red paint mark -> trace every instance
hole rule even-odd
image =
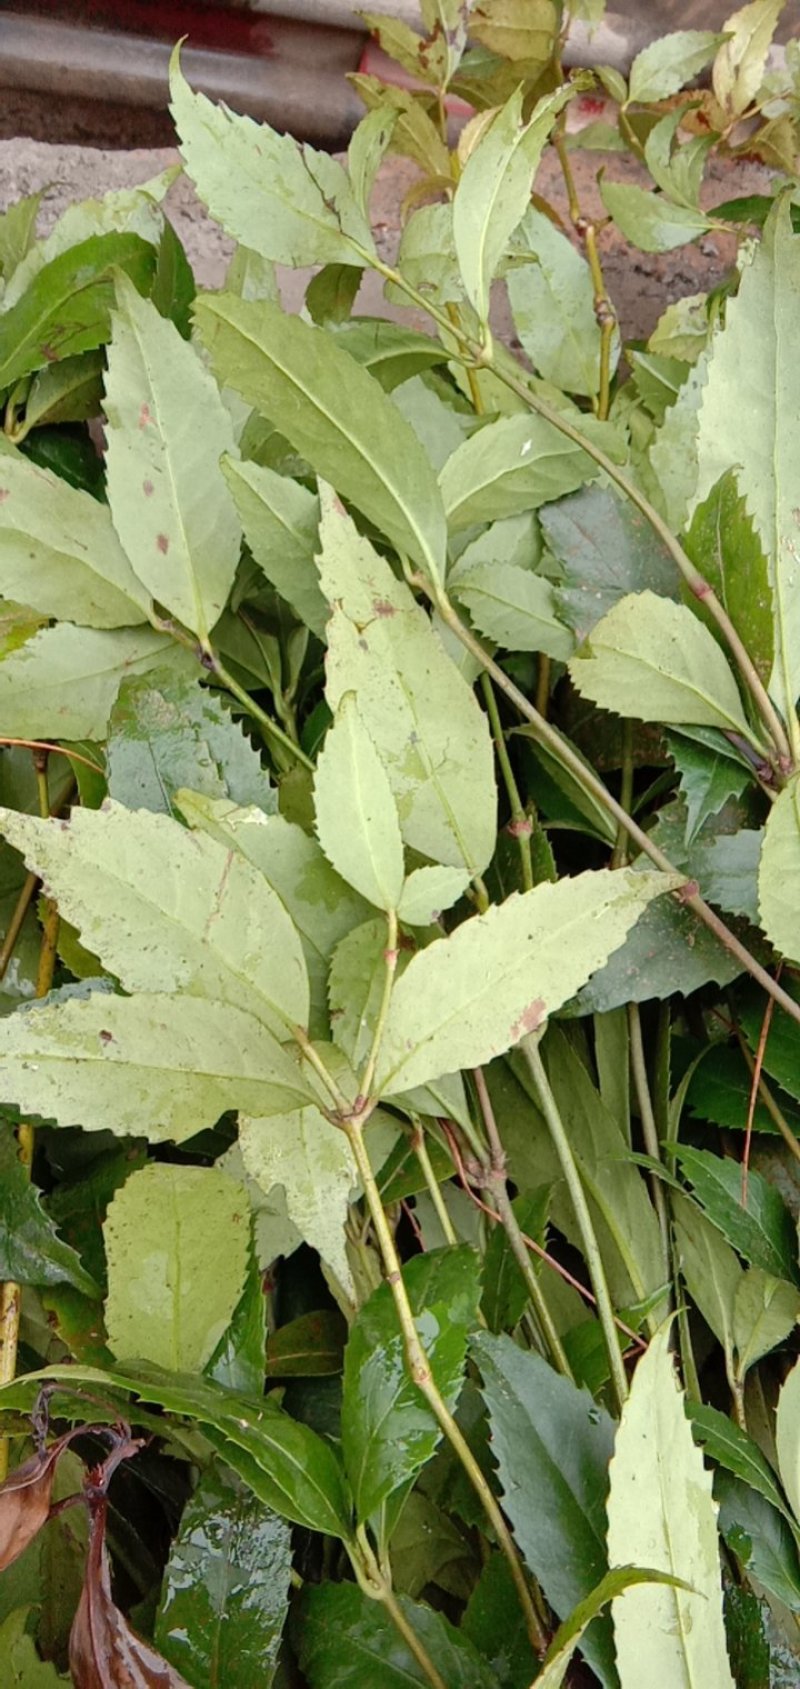
[[[148,497],[152,496],[154,492],[154,483],[148,479],[143,482],[143,491],[145,496]]]
[[[579,101],[579,108],[582,115],[590,115],[595,116],[603,114],[607,103],[603,97],[585,95]]]
[[[138,421],[138,427],[141,429],[145,428],[152,420],[152,415],[149,406],[144,402],[141,404]]]
[[[388,618],[393,617],[396,613],[396,607],[389,602],[384,600],[375,600],[373,603],[373,608],[377,617]]]
[[[169,539],[164,533],[158,534],[156,543],[159,551],[164,555],[166,555],[169,549]]]
[[[523,1036],[536,1030],[546,1017],[546,1006],[543,1000],[537,999],[531,1002],[522,1012],[519,1018],[512,1026],[510,1036],[512,1043],[519,1041]]]

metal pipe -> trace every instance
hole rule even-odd
[[[328,27],[311,29],[296,20],[275,19],[269,57],[185,46],[182,63],[191,86],[302,138],[342,145],[364,111],[346,79],[346,72],[357,67],[362,42],[353,33]],[[0,13],[0,86],[94,99],[113,98],[122,104],[167,107],[169,43],[141,36],[78,26],[26,14]]]

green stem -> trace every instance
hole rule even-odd
[[[208,659],[212,666],[211,672],[221,683],[243,706],[258,723],[267,737],[289,754],[293,761],[313,773],[314,764],[292,737],[271,718],[267,712],[262,709],[228,671],[216,654],[209,650]]]
[[[625,472],[593,441],[588,440],[568,417],[539,396],[521,375],[517,376],[503,363],[494,363],[490,350],[458,326],[406,281],[400,272],[365,252],[364,261],[398,287],[427,312],[459,347],[462,362],[491,368],[495,376],[529,407],[586,453],[644,516],[672,557],[693,596],[702,603],[718,627],[736,663],[770,739],[782,771],[787,773],[793,766],[792,753],[783,723],[771,700],[754,664],[730,618],[710,584],[694,565],[657,510]],[[756,739],[748,733],[748,737],[756,748],[760,748]]]
[[[661,1164],[661,1150],[649,1084],[643,1043],[640,1012],[637,1004],[630,1003],[627,1008],[631,1070],[637,1101],[645,1149],[652,1160]],[[669,1216],[663,1181],[655,1173],[650,1180],[652,1197],[660,1229],[664,1278],[669,1281],[671,1271]]]
[[[418,1117],[412,1116],[413,1128],[412,1145],[420,1166],[427,1189],[447,1244],[454,1247],[458,1244],[458,1240],[428,1153],[424,1129]]]
[[[533,726],[539,739],[619,824],[625,827],[630,838],[663,873],[683,878],[667,856],[653,842],[650,837],[622,807],[608,790],[602,781],[575,753],[558,732],[533,706],[462,621],[446,596],[421,577],[419,583],[432,599],[443,620],[489,673],[523,718]],[[693,912],[770,997],[774,999],[796,1023],[800,1024],[800,1006],[772,977],[699,894],[689,889],[694,882],[686,881],[678,894],[682,904]]]
[[[534,884],[531,849],[532,823],[523,806],[508,751],[491,679],[485,669],[481,672],[480,681],[495,744],[496,752],[507,793],[511,811],[511,822],[509,830],[516,839],[519,851],[522,882],[525,890],[531,890]]]
[[[420,1667],[432,1689],[449,1689],[423,1644],[406,1617],[393,1591],[387,1575],[383,1573],[364,1531],[359,1529],[356,1542],[346,1545],[360,1587],[367,1596],[384,1606],[398,1633]]]
[[[391,1290],[403,1338],[409,1375],[423,1396],[471,1482],[497,1538],[498,1544],[507,1561],[525,1618],[531,1644],[540,1656],[547,1650],[548,1640],[536,1613],[527,1579],[510,1532],[498,1503],[458,1425],[446,1405],[433,1378],[428,1358],[421,1343],[403,1279],[400,1261],[363,1140],[362,1122],[358,1117],[341,1121],[352,1150],[381,1252],[386,1278]]]
[[[632,812],[633,792],[633,723],[629,720],[625,720],[622,725],[623,743],[620,795],[620,805],[628,813]],[[611,862],[613,868],[624,866],[627,856],[628,834],[627,827],[619,823],[617,830],[617,834]]]
[[[533,1266],[529,1251],[513,1210],[506,1178],[506,1157],[483,1069],[475,1068],[473,1076],[490,1149],[490,1162],[485,1171],[485,1181],[490,1190],[495,1207],[512,1252],[521,1272],[545,1343],[555,1367],[574,1383],[574,1375]]]
[[[597,1239],[579,1171],[565,1127],[547,1077],[536,1036],[530,1034],[522,1040],[521,1048],[532,1078],[574,1210],[608,1355],[610,1374],[620,1411],[628,1397],[628,1383],[617,1337],[614,1312]]]
[[[385,970],[382,996],[371,1047],[359,1085],[359,1092],[356,1102],[356,1108],[361,1108],[370,1097],[378,1058],[388,1015],[397,965],[398,920],[396,910],[387,911],[387,941],[384,953]]]

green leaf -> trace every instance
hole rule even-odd
[[[159,246],[165,225],[161,204],[178,174],[178,167],[174,164],[142,185],[112,190],[99,199],[89,199],[68,203],[47,236],[32,245],[10,279],[3,298],[3,305],[7,309],[21,299],[41,270],[53,260],[72,251],[93,237],[115,235],[135,235],[155,249]]]
[[[758,876],[759,907],[764,930],[780,954],[794,960],[800,960],[800,920],[797,900],[800,882],[800,776],[795,776],[779,794],[768,814]]]
[[[521,1551],[557,1614],[567,1617],[577,1603],[590,1594],[607,1570],[604,1543],[608,1461],[612,1450],[613,1423],[603,1408],[596,1406],[590,1395],[555,1373],[537,1353],[520,1349],[506,1336],[478,1335],[472,1345],[483,1380],[483,1392],[489,1411],[492,1451],[497,1462],[504,1511],[508,1515]],[[604,1685],[616,1685],[610,1624],[602,1618],[584,1635],[583,1652]]]
[[[39,1656],[33,1636],[27,1633],[28,1609],[23,1607],[11,1612],[0,1626],[0,1668],[5,1689],[63,1689],[66,1680],[58,1674],[56,1667],[52,1662],[44,1662]]]
[[[323,499],[320,570],[323,591],[335,608],[328,629],[329,647],[326,668],[326,695],[334,711],[345,693],[355,691],[359,710],[383,762],[396,800],[404,842],[423,856],[450,867],[468,869],[471,876],[485,869],[493,853],[496,834],[496,792],[489,725],[470,689],[406,585],[397,580],[385,559],[379,556],[332,497]]]
[[[748,1574],[794,1613],[800,1612],[800,1563],[795,1535],[786,1519],[758,1495],[726,1473],[718,1476],[715,1483],[715,1493],[719,1503],[719,1529],[727,1545],[736,1555]]]
[[[726,1415],[705,1404],[687,1402],[686,1407],[695,1439],[718,1464],[742,1480],[750,1489],[754,1490],[788,1518],[789,1514],[781,1497],[774,1474],[757,1444]]]
[[[532,181],[553,122],[571,96],[570,88],[562,88],[540,100],[527,122],[522,116],[523,92],[520,87],[496,115],[469,156],[458,183],[453,202],[453,227],[456,250],[466,293],[483,326],[488,323],[490,287],[511,235],[528,207]]]
[[[433,1453],[442,1435],[438,1422],[408,1373],[403,1340],[390,1287],[383,1284],[368,1298],[352,1326],[345,1353],[341,1446],[359,1521],[367,1521],[390,1494],[412,1478]],[[476,1324],[479,1293],[479,1257],[466,1246],[435,1251],[412,1259],[402,1271],[419,1336],[439,1390],[449,1409],[453,1411],[463,1382],[468,1336]]]
[[[772,598],[766,560],[745,500],[739,493],[735,471],[729,469],[711,489],[704,501],[696,506],[690,527],[683,538],[683,548],[715,591],[763,679],[769,681],[773,654]],[[694,600],[695,611],[711,627],[701,601]],[[722,636],[712,627],[719,642]]]
[[[710,1045],[693,1071],[686,1098],[687,1105],[694,1115],[720,1125],[740,1130],[746,1130],[749,1115],[752,1077],[740,1050],[723,1044]],[[752,1120],[753,1130],[774,1135],[778,1130],[765,1104],[757,1096]],[[787,1094],[781,1091],[776,1096],[780,1109],[794,1132],[800,1131],[800,1110]]]
[[[330,1582],[304,1590],[298,1618],[297,1637],[300,1664],[311,1689],[377,1689],[405,1689],[414,1685],[429,1686],[427,1675],[379,1603],[369,1599],[355,1584]],[[401,1595],[396,1598],[407,1625],[418,1637],[449,1689],[496,1689],[496,1677],[472,1644],[441,1613]]]
[[[390,392],[397,386],[416,375],[447,361],[446,349],[428,336],[408,329],[397,323],[381,318],[358,317],[343,325],[337,332],[338,343],[369,373],[376,379],[385,392]]]
[[[107,754],[109,795],[128,809],[144,809],[175,815],[177,790],[188,787],[210,799],[229,799],[240,805],[254,804],[268,814],[276,808],[276,797],[259,755],[220,698],[194,678],[155,671],[144,678],[123,681],[110,717]]]
[[[397,910],[404,882],[403,847],[397,811],[389,780],[370,734],[360,715],[354,694],[346,693],[341,699],[317,763],[314,790],[317,830],[322,848],[335,870],[367,900],[381,910]]]
[[[783,0],[752,0],[728,17],[725,24],[726,39],[715,59],[712,74],[712,84],[715,97],[726,113],[734,120],[744,113],[759,90],[772,37],[783,6]]]
[[[529,1689],[540,1666],[528,1637],[524,1618],[507,1562],[502,1554],[495,1550],[484,1563],[469,1599],[460,1627],[489,1662],[502,1689]]]
[[[551,582],[529,569],[502,561],[494,563],[471,562],[468,548],[448,575],[448,586],[452,593],[468,610],[473,623],[485,637],[513,651],[540,651],[557,660],[566,661],[574,650],[574,641],[569,631],[558,618],[557,595]]]
[[[724,36],[714,32],[688,29],[676,31],[660,37],[637,54],[631,67],[629,82],[629,98],[640,103],[649,103],[666,99],[676,93],[705,68],[723,41]]]
[[[693,1442],[669,1349],[670,1328],[668,1323],[660,1328],[637,1367],[616,1438],[608,1503],[608,1553],[612,1567],[643,1562],[682,1580],[689,1588],[643,1587],[627,1590],[613,1601],[612,1610],[617,1657],[622,1682],[636,1683],[644,1648],[656,1682],[734,1686],[726,1653],[718,1545],[711,1479]]]
[[[463,306],[464,290],[454,242],[452,202],[441,202],[421,206],[410,215],[402,231],[395,265],[407,283],[423,295],[426,300],[441,309],[451,305]],[[388,282],[385,296],[391,304],[408,307],[408,295],[401,285]]]
[[[267,1340],[267,1377],[277,1379],[337,1375],[341,1373],[343,1360],[343,1343],[347,1328],[342,1315],[335,1309],[321,1309],[289,1321],[270,1334]]]
[[[219,469],[220,456],[235,449],[230,418],[215,385],[192,347],[125,278],[119,278],[106,385],[108,494],[115,526],[136,573],[154,597],[204,642],[224,608],[239,559],[241,533],[236,510]]]
[[[696,1196],[713,1222],[737,1251],[764,1271],[793,1285],[798,1282],[797,1239],[790,1215],[777,1189],[753,1168],[748,1173],[746,1206],[742,1200],[742,1169],[737,1161],[705,1151],[679,1145],[676,1151],[684,1175],[691,1181]]]
[[[320,327],[330,327],[349,319],[361,284],[362,272],[353,266],[345,264],[330,264],[325,266],[314,275],[306,290],[305,306],[313,322]]]
[[[113,233],[91,237],[54,259],[40,270],[19,301],[0,315],[0,389],[11,385],[23,376],[46,365],[101,345],[108,338],[111,309],[114,301],[114,271],[123,270],[138,289],[146,291],[155,270],[155,249],[137,235]]]
[[[104,631],[79,628],[66,623],[43,629],[0,660],[0,710],[5,732],[19,737],[99,741],[105,738],[109,715],[122,680],[167,665],[177,674],[197,671],[193,654],[176,646],[169,637],[149,627]]]
[[[680,532],[686,524],[691,506],[697,494],[699,417],[708,371],[710,350],[707,345],[701,352],[672,405],[668,407],[663,423],[658,429],[649,451],[649,464],[657,483],[661,507],[674,533]]]
[[[67,1283],[88,1295],[97,1295],[98,1288],[92,1277],[83,1268],[79,1255],[59,1236],[54,1223],[42,1205],[39,1192],[19,1159],[16,1140],[10,1127],[3,1124],[0,1128],[0,1277],[5,1281],[41,1286]]]
[[[791,377],[791,348],[797,343],[800,244],[793,232],[789,202],[781,199],[771,215],[751,262],[745,266],[737,296],[726,305],[726,327],[714,337],[700,415],[698,500],[706,499],[723,474],[737,464],[738,487],[767,558],[774,617],[774,660],[770,690],[785,718],[790,722],[800,687],[800,596],[796,588],[796,509],[800,500],[800,481],[794,444],[800,422],[800,401]],[[742,408],[731,399],[743,390],[752,394],[752,402]]]
[[[750,736],[733,673],[712,636],[688,608],[644,591],[621,598],[592,630],[589,641],[571,658],[570,673],[579,692],[601,706],[641,720],[717,727]]]
[[[469,883],[468,871],[455,868],[431,866],[416,869],[409,875],[404,884],[397,910],[400,919],[403,923],[413,926],[430,926],[463,895]]]
[[[0,827],[46,882],[63,915],[79,929],[86,944],[129,991],[181,991],[194,997],[246,1006],[279,1036],[286,1036],[293,1026],[308,1024],[308,982],[299,938],[281,900],[253,866],[203,833],[190,833],[170,816],[130,810],[109,800],[100,811],[74,809],[68,822],[48,821],[0,809]]]
[[[103,1370],[79,1365],[54,1367],[31,1375],[0,1393],[0,1410],[16,1400],[31,1403],[37,1385],[46,1379],[56,1382],[69,1394],[77,1385],[122,1392],[203,1425],[228,1466],[237,1471],[251,1491],[269,1508],[304,1527],[347,1540],[350,1534],[350,1505],[342,1470],[330,1444],[303,1424],[291,1418],[270,1400],[238,1395],[204,1377],[171,1374],[143,1360],[131,1366],[116,1365]]]
[[[786,1015],[778,1012],[771,1020],[764,1050],[763,1069],[771,1076],[794,1098],[800,1100],[800,1065],[798,1061],[798,1044],[794,1031],[793,1021]],[[753,1052],[757,1050],[761,1039],[764,1019],[764,1002],[762,992],[758,990],[745,996],[740,1009],[741,1022]],[[796,992],[791,974],[787,977],[787,988],[793,997]]]
[[[728,1372],[733,1371],[734,1327],[736,1294],[746,1273],[734,1251],[725,1241],[718,1230],[689,1198],[673,1193],[670,1199],[677,1257],[682,1276],[692,1299],[723,1349]]]
[[[800,1364],[795,1364],[782,1386],[778,1400],[775,1429],[776,1449],[781,1480],[796,1520],[800,1522],[800,1410]]]
[[[108,1290],[105,1315],[109,1346],[117,1359],[140,1357],[172,1371],[200,1371],[209,1360],[228,1325],[244,1288],[249,1254],[248,1205],[244,1187],[217,1168],[153,1163],[132,1174],[111,1201],[103,1228],[108,1271]]]
[[[735,1299],[733,1336],[736,1353],[736,1372],[743,1379],[749,1368],[789,1337],[800,1318],[800,1294],[794,1287],[754,1266],[748,1269],[738,1286]]]
[[[35,237],[35,229],[43,192],[41,191],[20,199],[3,211],[0,217],[0,274],[7,283],[11,276],[30,248]]]
[[[362,266],[375,251],[369,225],[354,196],[346,171],[335,158],[308,146],[211,101],[205,95],[193,93],[180,71],[178,47],[174,49],[170,69],[171,110],[177,129],[185,168],[214,219],[237,241],[265,257],[293,267],[337,261]]]
[[[314,555],[318,545],[319,501],[307,488],[263,465],[223,457],[222,469],[238,510],[247,542],[257,563],[267,578],[305,624],[324,641],[330,612],[320,590]]]
[[[665,897],[652,904],[644,913],[623,944],[580,992],[571,1006],[573,1014],[604,1013],[629,1003],[665,999],[678,992],[686,997],[710,981],[727,986],[742,970],[740,963],[691,911],[673,899]]]
[[[603,203],[625,239],[641,250],[650,253],[664,253],[690,242],[714,226],[712,221],[699,210],[674,202],[665,195],[628,184],[614,183],[603,180],[599,186]]]
[[[318,1107],[311,1106],[266,1118],[256,1118],[246,1115],[240,1118],[239,1140],[246,1172],[266,1195],[276,1186],[284,1187],[287,1214],[305,1242],[315,1248],[341,1284],[346,1295],[355,1301],[355,1289],[345,1244],[345,1226],[350,1198],[358,1180],[354,1159],[344,1133],[328,1121]]]
[[[368,226],[369,224],[369,205],[372,191],[379,168],[390,146],[399,114],[387,106],[369,112],[357,125],[351,136],[347,153],[347,169],[353,194]]]
[[[226,1110],[238,1107],[260,1117],[304,1106],[315,1097],[294,1061],[259,1020],[230,1004],[177,995],[140,994],[127,1000],[98,990],[87,997],[20,1011],[0,1022],[0,1052],[3,1058],[1,1097],[27,1111],[69,1126],[80,1120],[83,1130],[109,1130],[119,1135],[147,1135],[151,1141],[182,1140],[215,1123]]]
[[[719,814],[729,799],[740,794],[748,777],[743,765],[729,754],[727,741],[720,739],[719,748],[695,741],[682,733],[671,733],[666,736],[668,747],[680,777],[680,789],[686,804],[686,822],[685,843],[690,845],[708,818]]]
[[[567,392],[594,397],[599,387],[601,333],[594,309],[594,290],[587,261],[545,213],[530,207],[512,242],[514,256],[526,260],[510,270],[506,282],[516,333],[535,371]],[[610,368],[612,375],[619,359],[619,333],[615,327],[611,345]]]
[[[599,473],[592,459],[549,422],[533,413],[500,418],[483,426],[463,443],[446,463],[439,480],[449,528],[452,533],[479,522],[488,522],[536,509],[569,493]],[[593,432],[598,444],[605,444],[604,435]],[[598,425],[602,431],[610,425]]]
[[[275,424],[321,476],[331,481],[341,496],[351,500],[401,552],[406,552],[435,579],[442,573],[445,545],[445,519],[432,468],[411,430],[371,376],[352,359],[334,337],[286,314],[266,301],[250,303],[225,294],[200,297],[195,311],[198,328],[220,380],[240,393]]]
[[[489,1330],[495,1333],[514,1328],[522,1317],[528,1302],[528,1290],[503,1226],[496,1223],[490,1235],[484,1258],[484,1286],[481,1308]],[[516,1196],[513,1205],[514,1216],[521,1232],[543,1248],[546,1242],[552,1186],[548,1184],[540,1187],[530,1195]]]
[[[608,1572],[591,1594],[578,1604],[569,1618],[559,1628],[546,1654],[536,1681],[539,1689],[561,1689],[569,1666],[588,1626],[602,1611],[606,1605],[629,1589],[643,1584],[676,1586],[680,1582],[667,1573],[633,1566],[625,1566]]]
[[[230,1323],[205,1369],[209,1377],[231,1389],[256,1396],[263,1390],[267,1339],[267,1308],[261,1268],[254,1250],[248,1250],[247,1272],[243,1291]],[[234,1167],[225,1165],[223,1156],[215,1165],[235,1177]],[[248,1215],[252,1214],[251,1189],[247,1188]]]
[[[226,847],[237,850],[263,875],[282,901],[299,935],[308,971],[311,996],[311,1031],[314,1036],[328,1036],[327,987],[329,962],[339,942],[369,915],[368,905],[333,871],[316,840],[281,815],[264,816],[261,811],[213,801],[182,791],[178,795],[180,810],[190,826],[202,828]]]
[[[0,588],[4,597],[24,601],[43,614],[99,628],[115,628],[144,621],[150,600],[135,576],[114,532],[108,507],[16,453],[3,454],[0,470]]]
[[[155,1629],[155,1643],[167,1659],[199,1689],[270,1689],[287,1610],[291,1561],[291,1538],[286,1524],[219,1464],[207,1470],[186,1506],[166,1566]]]
[[[542,510],[540,519],[547,544],[562,568],[556,595],[559,613],[580,639],[585,637],[607,611],[628,594],[648,589],[665,598],[675,597],[680,579],[673,559],[646,521],[629,500],[621,498],[610,487],[588,487]]]
[[[534,67],[544,67],[551,56],[558,28],[558,15],[553,0],[481,0],[470,13],[470,36],[500,56],[520,65],[520,76],[534,76]]]
[[[47,366],[33,376],[25,401],[25,430],[28,437],[31,429],[63,422],[89,420],[97,416],[102,408],[102,377],[105,363],[102,351],[84,353]]]
[[[460,1068],[484,1064],[539,1027],[617,948],[652,898],[669,888],[663,876],[601,870],[537,887],[469,920],[448,937],[438,940],[414,957],[394,989],[379,1061],[378,1087],[384,1091],[406,1090]]]

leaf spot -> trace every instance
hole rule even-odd
[[[114,1041],[113,1033],[105,1029],[101,1029],[99,1032],[99,1037],[101,1042],[106,1045]]]
[[[510,1035],[512,1043],[519,1041],[523,1036],[536,1030],[546,1017],[546,1006],[543,999],[534,999],[522,1012],[519,1017],[512,1025]]]
[[[396,607],[386,600],[373,600],[373,608],[377,617],[387,618],[392,617],[397,613]]]
[[[5,502],[10,495],[10,489],[6,488],[0,488],[0,503]]]
[[[156,540],[157,548],[161,554],[166,555],[169,549],[169,539],[165,534],[159,533]]]
[[[147,478],[143,483],[143,491],[146,497],[152,496],[154,492],[154,485],[152,481]]]
[[[141,429],[145,428],[152,420],[152,414],[147,403],[142,402],[140,409],[138,421],[138,427]]]

